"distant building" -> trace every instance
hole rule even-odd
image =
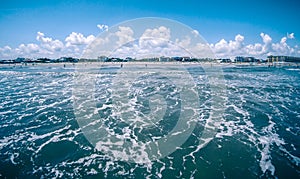
[[[172,57],[171,60],[174,61],[182,61],[183,59],[183,57]]]
[[[126,57],[124,60],[125,62],[129,62],[134,60],[134,59],[130,57]]]
[[[162,56],[163,57],[159,57],[159,62],[169,62],[170,61],[170,57],[166,57]]]
[[[99,62],[106,62],[108,59],[108,57],[106,56],[99,56],[98,59]]]
[[[14,60],[2,60],[1,59],[0,64],[11,64],[15,63]]]
[[[58,62],[78,62],[79,60],[79,59],[71,57],[62,57],[58,59]]]
[[[35,62],[44,63],[49,63],[54,61],[48,58],[39,58],[35,60],[37,61]]]
[[[234,62],[244,62],[244,57],[238,56],[236,58],[235,56]]]
[[[123,59],[119,58],[110,58],[111,62],[123,62]]]
[[[260,60],[253,57],[249,57],[237,56],[236,58],[235,56],[234,62],[260,62]]]
[[[219,62],[222,63],[231,63],[232,62],[231,59],[227,58],[228,59],[219,59]]]
[[[267,59],[268,62],[286,62],[299,63],[300,61],[300,57],[283,56],[268,56]]]
[[[21,58],[19,57],[14,60],[15,62],[16,63],[20,63],[25,61],[27,59],[25,58]]]
[[[189,62],[191,59],[191,57],[182,57],[182,61],[184,61]]]

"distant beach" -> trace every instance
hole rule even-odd
[[[152,66],[158,66],[179,65],[184,65],[182,66],[191,65],[197,65],[209,67],[219,67],[238,66],[236,67],[243,66],[258,66],[279,67],[289,67],[287,66],[295,67],[299,67],[300,63],[284,62],[262,63],[243,62],[233,63],[235,62],[230,63],[210,62],[154,62],[148,61],[150,62],[140,62],[136,61],[132,62],[88,62],[84,61],[86,62],[78,62],[74,63],[70,62],[50,63],[18,63],[0,64],[0,66],[20,67],[31,66],[35,66],[46,67],[50,66],[57,67],[91,67],[112,66],[120,66],[124,67],[129,65],[132,66],[134,65],[139,66],[151,67]]]

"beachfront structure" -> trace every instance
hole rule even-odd
[[[232,62],[231,59],[227,58],[223,59],[219,59],[217,60],[221,63],[231,63]]]
[[[71,57],[63,57],[56,59],[44,58],[40,58],[32,59],[28,58],[18,57],[18,58],[11,60],[0,60],[0,64],[8,64],[25,63],[53,63],[66,62],[70,62],[75,63],[79,61],[79,59]]]
[[[210,62],[229,63],[233,62],[238,63],[244,63],[242,62],[251,63],[280,63],[284,62],[293,63],[300,63],[300,57],[282,56],[268,56],[266,60],[261,59],[257,59],[253,57],[247,57],[239,56],[235,57],[233,61],[232,60],[228,58],[221,59],[201,58],[183,57],[177,56],[179,57],[164,57],[166,56],[147,58],[137,59],[130,57],[129,57],[124,58],[126,59],[114,57],[100,56],[96,59],[87,59],[81,58],[79,59],[71,57],[62,57],[57,59],[41,58],[33,59],[20,57],[15,59],[10,60],[1,60],[0,58],[0,64],[4,64],[27,63],[51,63],[70,62],[74,63],[79,62],[129,62],[133,61],[140,62]]]
[[[126,57],[124,61],[127,62],[134,61],[134,59],[130,57]]]
[[[191,59],[191,57],[171,57],[171,59],[169,60],[174,61],[182,61],[180,62],[190,61]]]
[[[106,56],[99,56],[98,59],[99,62],[104,62],[108,61],[108,57]]]
[[[235,56],[234,62],[260,62],[260,60],[253,57],[249,57],[237,56],[236,58]]]
[[[130,57],[126,57],[125,59],[113,57],[101,56],[99,56],[97,60],[99,61],[97,62],[126,62],[133,61],[134,59]]]
[[[163,57],[159,57],[159,62],[168,62],[172,59],[169,57],[162,56]]]
[[[284,62],[299,63],[300,61],[300,57],[283,56],[271,56],[273,55],[269,56],[268,55],[267,60],[269,63],[274,62]]]

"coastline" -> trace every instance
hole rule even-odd
[[[132,66],[145,66],[145,67],[154,65],[155,66],[167,66],[172,65],[170,66],[177,65],[190,66],[190,65],[211,66],[223,67],[234,66],[238,67],[247,66],[257,66],[264,67],[262,66],[271,67],[300,67],[300,63],[283,62],[285,63],[256,63],[246,62],[230,63],[208,62],[150,62],[141,62],[135,61],[133,62],[78,62],[74,63],[70,62],[50,63],[16,63],[0,64],[0,67],[22,67],[41,66],[50,67],[48,66],[57,67],[68,67],[75,66],[73,67],[86,66],[100,67],[107,66],[117,66],[124,67],[129,65]]]

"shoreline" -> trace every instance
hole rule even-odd
[[[220,67],[221,66],[225,67],[230,66],[253,66],[253,67],[257,66],[276,67],[300,67],[299,63],[284,62],[278,63],[254,63],[248,62],[230,63],[208,62],[140,62],[134,61],[136,62],[79,62],[75,63],[71,62],[49,63],[14,63],[0,64],[0,67],[22,67],[43,66],[55,66],[66,67],[75,66],[73,67],[85,65],[86,66],[92,66],[97,67],[97,66],[101,67],[106,66],[119,66],[121,67],[129,65],[131,66],[134,65],[138,66],[142,65],[143,66],[160,65],[164,66],[167,65],[181,65],[185,66],[190,65],[211,66],[216,66]]]

